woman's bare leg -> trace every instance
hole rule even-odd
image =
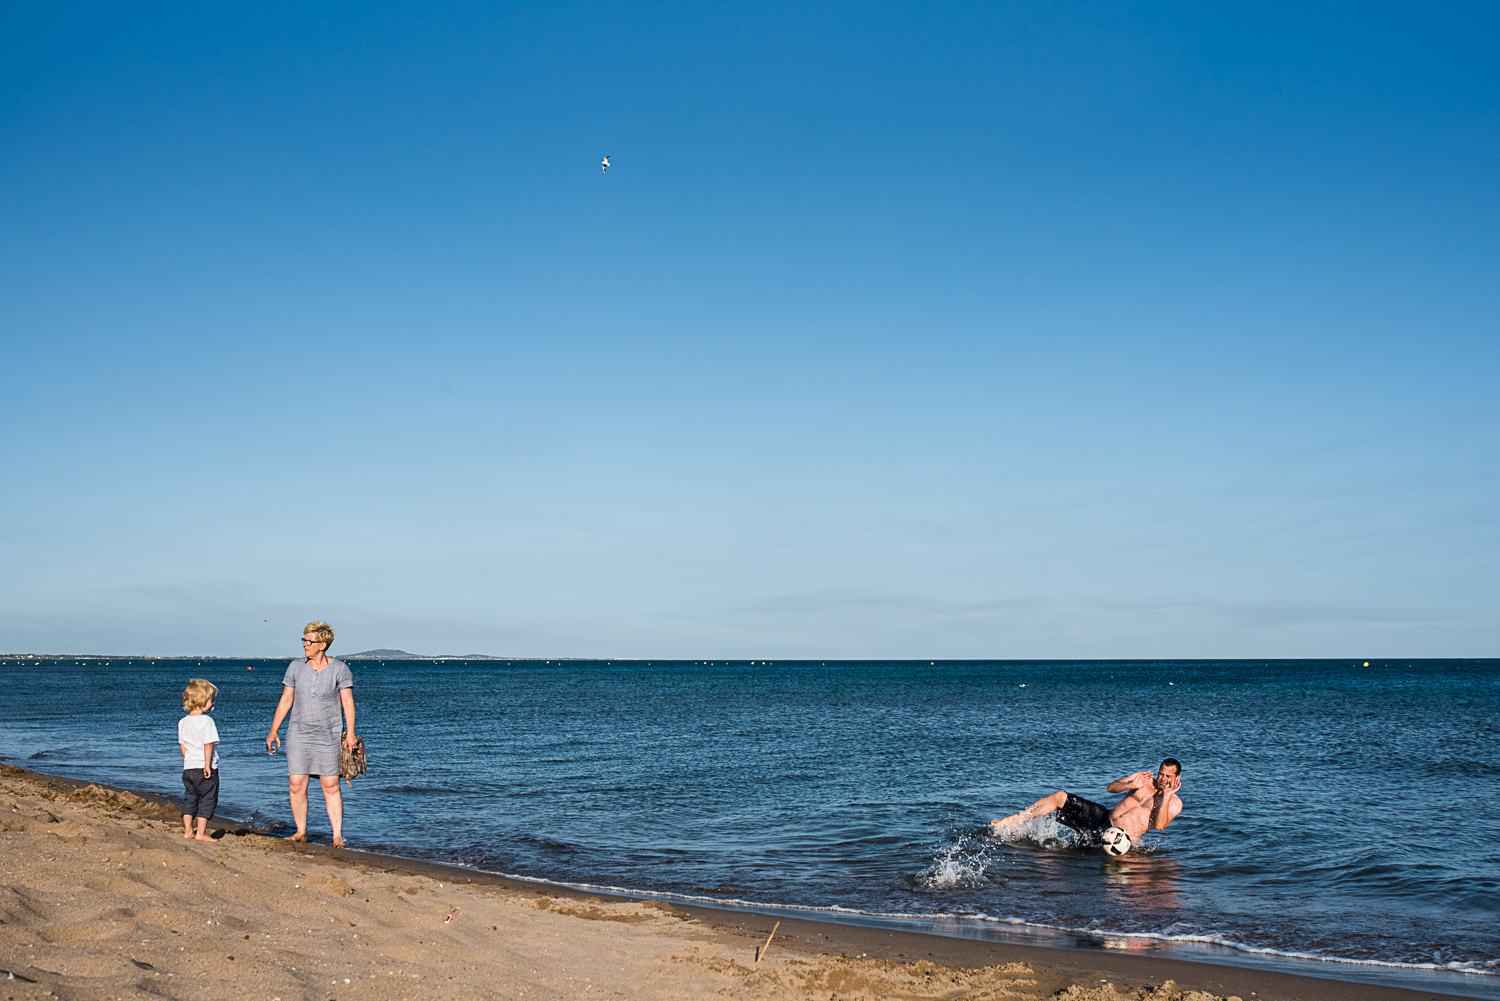
[[[289,775],[289,800],[297,832],[284,840],[299,842],[306,842],[308,803],[307,789],[309,781],[309,775]]]
[[[1018,824],[1026,820],[1047,815],[1059,809],[1066,803],[1068,794],[1064,791],[1059,791],[1037,801],[1024,810],[1005,818],[992,820],[991,825],[995,830],[1001,830]]]
[[[333,845],[343,847],[342,826],[342,800],[339,775],[319,777],[333,834]]]

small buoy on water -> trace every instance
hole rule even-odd
[[[1367,667],[1369,666],[1369,662],[1364,662],[1362,666]]]

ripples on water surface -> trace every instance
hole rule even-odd
[[[1499,661],[1126,663],[353,662],[360,729],[370,748],[370,772],[349,795],[349,832],[357,845],[541,878],[718,899],[895,914],[982,917],[1062,928],[1234,945],[1248,963],[1256,950],[1500,973]],[[30,768],[179,794],[178,694],[189,676],[206,676],[222,688],[215,716],[223,739],[223,813],[286,820],[284,760],[262,750],[285,661],[114,661],[2,662],[13,711],[0,725],[0,751]],[[988,837],[986,823],[1060,787],[1111,804],[1106,783],[1171,755],[1184,761],[1183,816],[1123,861],[1068,847],[1068,832],[1044,821],[1010,844]],[[1452,975],[1450,990],[1500,997],[1500,977]],[[326,840],[326,821],[314,792],[313,831]]]

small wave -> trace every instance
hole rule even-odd
[[[1168,943],[1203,944],[1225,947],[1248,954],[1272,956],[1279,958],[1359,966],[1368,966],[1409,970],[1453,972],[1492,976],[1500,976],[1500,958],[1477,962],[1421,963],[1342,957],[1320,953],[1283,950],[1254,946],[1238,941],[1230,936],[1209,932],[1189,933],[1117,932],[1106,931],[1096,928],[1081,928],[1042,925],[1029,922],[1019,922],[1028,926],[1120,940],[1157,941]],[[1018,923],[1012,920],[999,919],[1009,924]]]
[[[1483,778],[1500,776],[1500,764],[1488,761],[1448,758],[1444,757],[1416,764],[1418,770],[1434,777],[1449,778],[1456,775],[1471,778]]]

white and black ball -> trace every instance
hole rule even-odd
[[[1124,856],[1132,846],[1132,840],[1128,833],[1118,827],[1110,827],[1103,834],[1101,838],[1102,847],[1106,853],[1112,856]]]

